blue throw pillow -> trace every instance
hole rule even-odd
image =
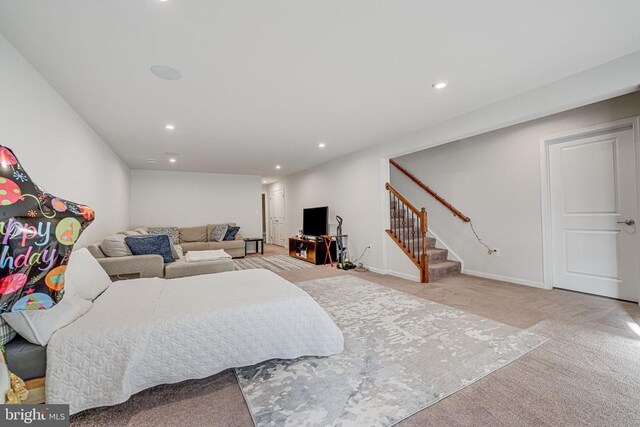
[[[168,235],[150,235],[148,236],[126,237],[125,242],[133,254],[134,255],[144,255],[157,254],[162,256],[165,263],[169,263],[174,262],[174,260],[171,249],[171,242]]]
[[[240,227],[235,227],[229,226],[223,240],[227,241],[228,240],[235,240],[236,235],[240,229]]]

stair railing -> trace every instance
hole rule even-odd
[[[459,217],[462,221],[466,222],[470,222],[472,220],[454,207],[441,196],[434,191],[396,162],[392,159],[390,159],[389,162],[400,171],[434,198],[452,212],[455,216]]]
[[[427,247],[427,213],[425,208],[418,209],[387,182],[385,188],[389,193],[389,211],[391,222],[390,221],[391,228],[385,231],[392,239],[420,270],[420,279],[421,283],[429,283]]]

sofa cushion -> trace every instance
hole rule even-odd
[[[225,236],[228,229],[228,225],[226,224],[221,224],[214,227],[212,232],[209,237],[210,242],[219,242],[223,241],[224,237]]]
[[[227,249],[244,248],[246,243],[242,240],[228,240],[230,241],[212,242],[208,242],[208,249],[212,250],[217,249]]]
[[[148,255],[157,254],[162,256],[165,263],[170,263],[175,261],[171,250],[171,242],[168,235],[148,235],[150,236],[126,237],[125,241],[134,255]]]
[[[168,279],[206,274],[209,274],[234,270],[234,262],[230,259],[224,259],[212,261],[206,261],[194,263],[187,263],[184,258],[179,261],[165,266],[165,278]]]
[[[200,242],[207,242],[207,228],[204,224],[203,226],[191,227],[184,227],[179,229],[179,238],[181,243]]]
[[[235,240],[236,236],[240,229],[240,227],[234,226],[229,226],[223,240],[226,241],[231,240]]]
[[[108,257],[116,257],[131,256],[132,253],[127,245],[126,246],[125,240],[126,236],[122,234],[118,234],[116,235],[108,236],[101,242],[99,246],[101,251]]]
[[[136,228],[134,231],[138,232],[141,235],[149,235],[149,233],[146,227],[139,227],[141,228]]]
[[[135,236],[140,236],[141,234],[139,231],[135,230],[128,230],[120,233],[118,234],[123,234],[128,237]]]
[[[190,243],[183,243],[180,245],[182,248],[185,254],[190,251],[205,250],[206,250],[210,249],[209,244],[208,242],[192,242]]]
[[[149,235],[168,235],[170,239],[173,244],[180,244],[179,239],[179,229],[176,227],[148,227],[147,230]]]
[[[105,258],[105,255],[100,248],[99,244],[93,244],[88,246],[87,247],[87,248],[91,254],[95,259]]]

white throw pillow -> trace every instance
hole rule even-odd
[[[94,257],[86,248],[82,248],[72,252],[65,274],[65,295],[63,300],[68,296],[74,295],[86,300],[92,301],[108,288],[111,284],[111,280],[105,271]]]
[[[42,310],[26,310],[14,312],[7,312],[2,315],[3,319],[19,334],[28,341],[34,344],[45,346],[55,331],[69,324],[87,312],[92,306],[91,302],[76,296],[65,296],[61,301],[50,309]]]
[[[119,257],[130,256],[133,254],[128,247],[125,242],[126,235],[122,234],[118,234],[116,235],[108,236],[98,245],[104,254],[108,257]]]

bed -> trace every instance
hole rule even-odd
[[[289,282],[266,270],[246,270],[168,280],[155,278],[115,282],[95,300],[91,309],[81,317],[53,334],[47,348],[46,400],[48,404],[68,403],[72,414],[91,408],[121,403],[137,392],[156,385],[206,377],[233,367],[248,366],[270,359],[291,359],[303,356],[326,356],[342,352],[344,343],[342,333],[327,314],[308,294]]]

